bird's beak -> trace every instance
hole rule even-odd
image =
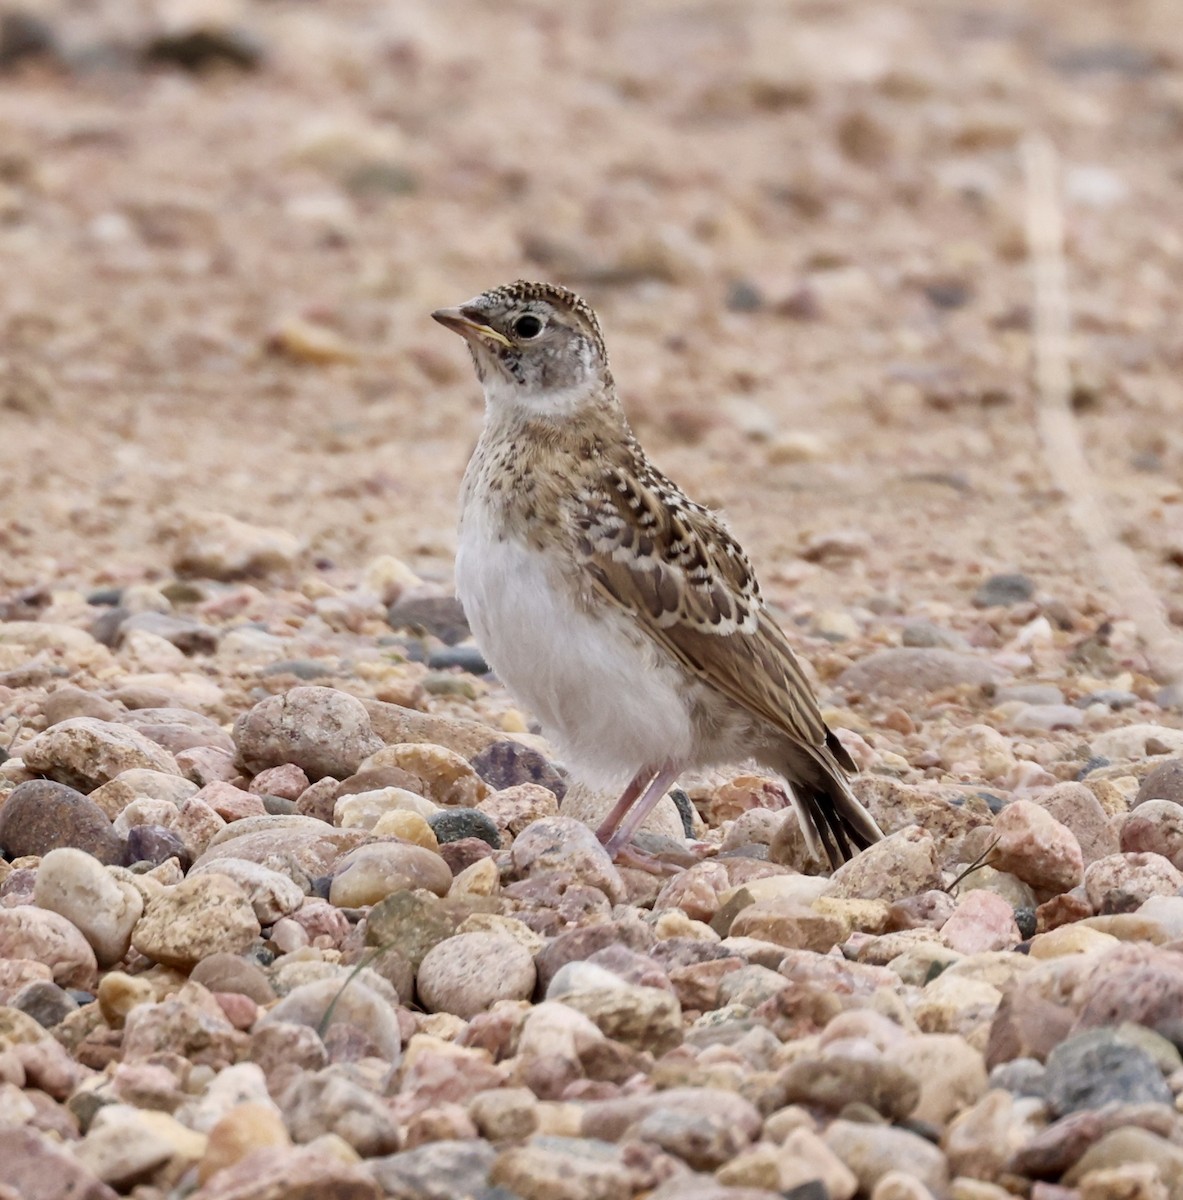
[[[436,321],[467,339],[477,338],[507,347],[512,347],[510,340],[489,326],[467,315],[463,307],[438,309],[431,314]]]

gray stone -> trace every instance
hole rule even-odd
[[[1059,1044],[1048,1057],[1044,1082],[1044,1094],[1052,1111],[1060,1115],[1081,1110],[1099,1108],[1108,1103],[1173,1103],[1173,1096],[1153,1058],[1147,1051],[1121,1038],[1113,1030],[1093,1029],[1077,1035]]]
[[[372,1159],[366,1165],[389,1200],[453,1200],[460,1196],[476,1195],[487,1185],[490,1171],[498,1152],[489,1142],[478,1140],[442,1140],[399,1153]]]

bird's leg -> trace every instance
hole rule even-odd
[[[610,835],[604,844],[610,855],[615,856],[630,840],[652,810],[680,774],[680,770],[669,763],[660,768],[638,800],[629,808],[623,820],[617,819],[617,826],[613,832],[606,821],[597,834],[602,840],[606,829]],[[623,803],[623,798],[611,816],[615,816]]]
[[[607,844],[637,799],[656,773],[653,768],[645,767],[640,770],[629,783],[613,808],[603,820],[597,831],[597,837],[602,844]]]

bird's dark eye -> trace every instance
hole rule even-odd
[[[537,337],[542,331],[543,323],[537,316],[528,313],[520,316],[512,323],[512,331],[519,339],[528,340]]]

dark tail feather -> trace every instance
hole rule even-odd
[[[789,753],[769,762],[788,782],[802,830],[811,849],[819,856],[828,860],[832,869],[838,868],[861,850],[882,839],[884,835],[871,815],[850,789],[844,770],[827,750],[813,753],[794,746]]]

